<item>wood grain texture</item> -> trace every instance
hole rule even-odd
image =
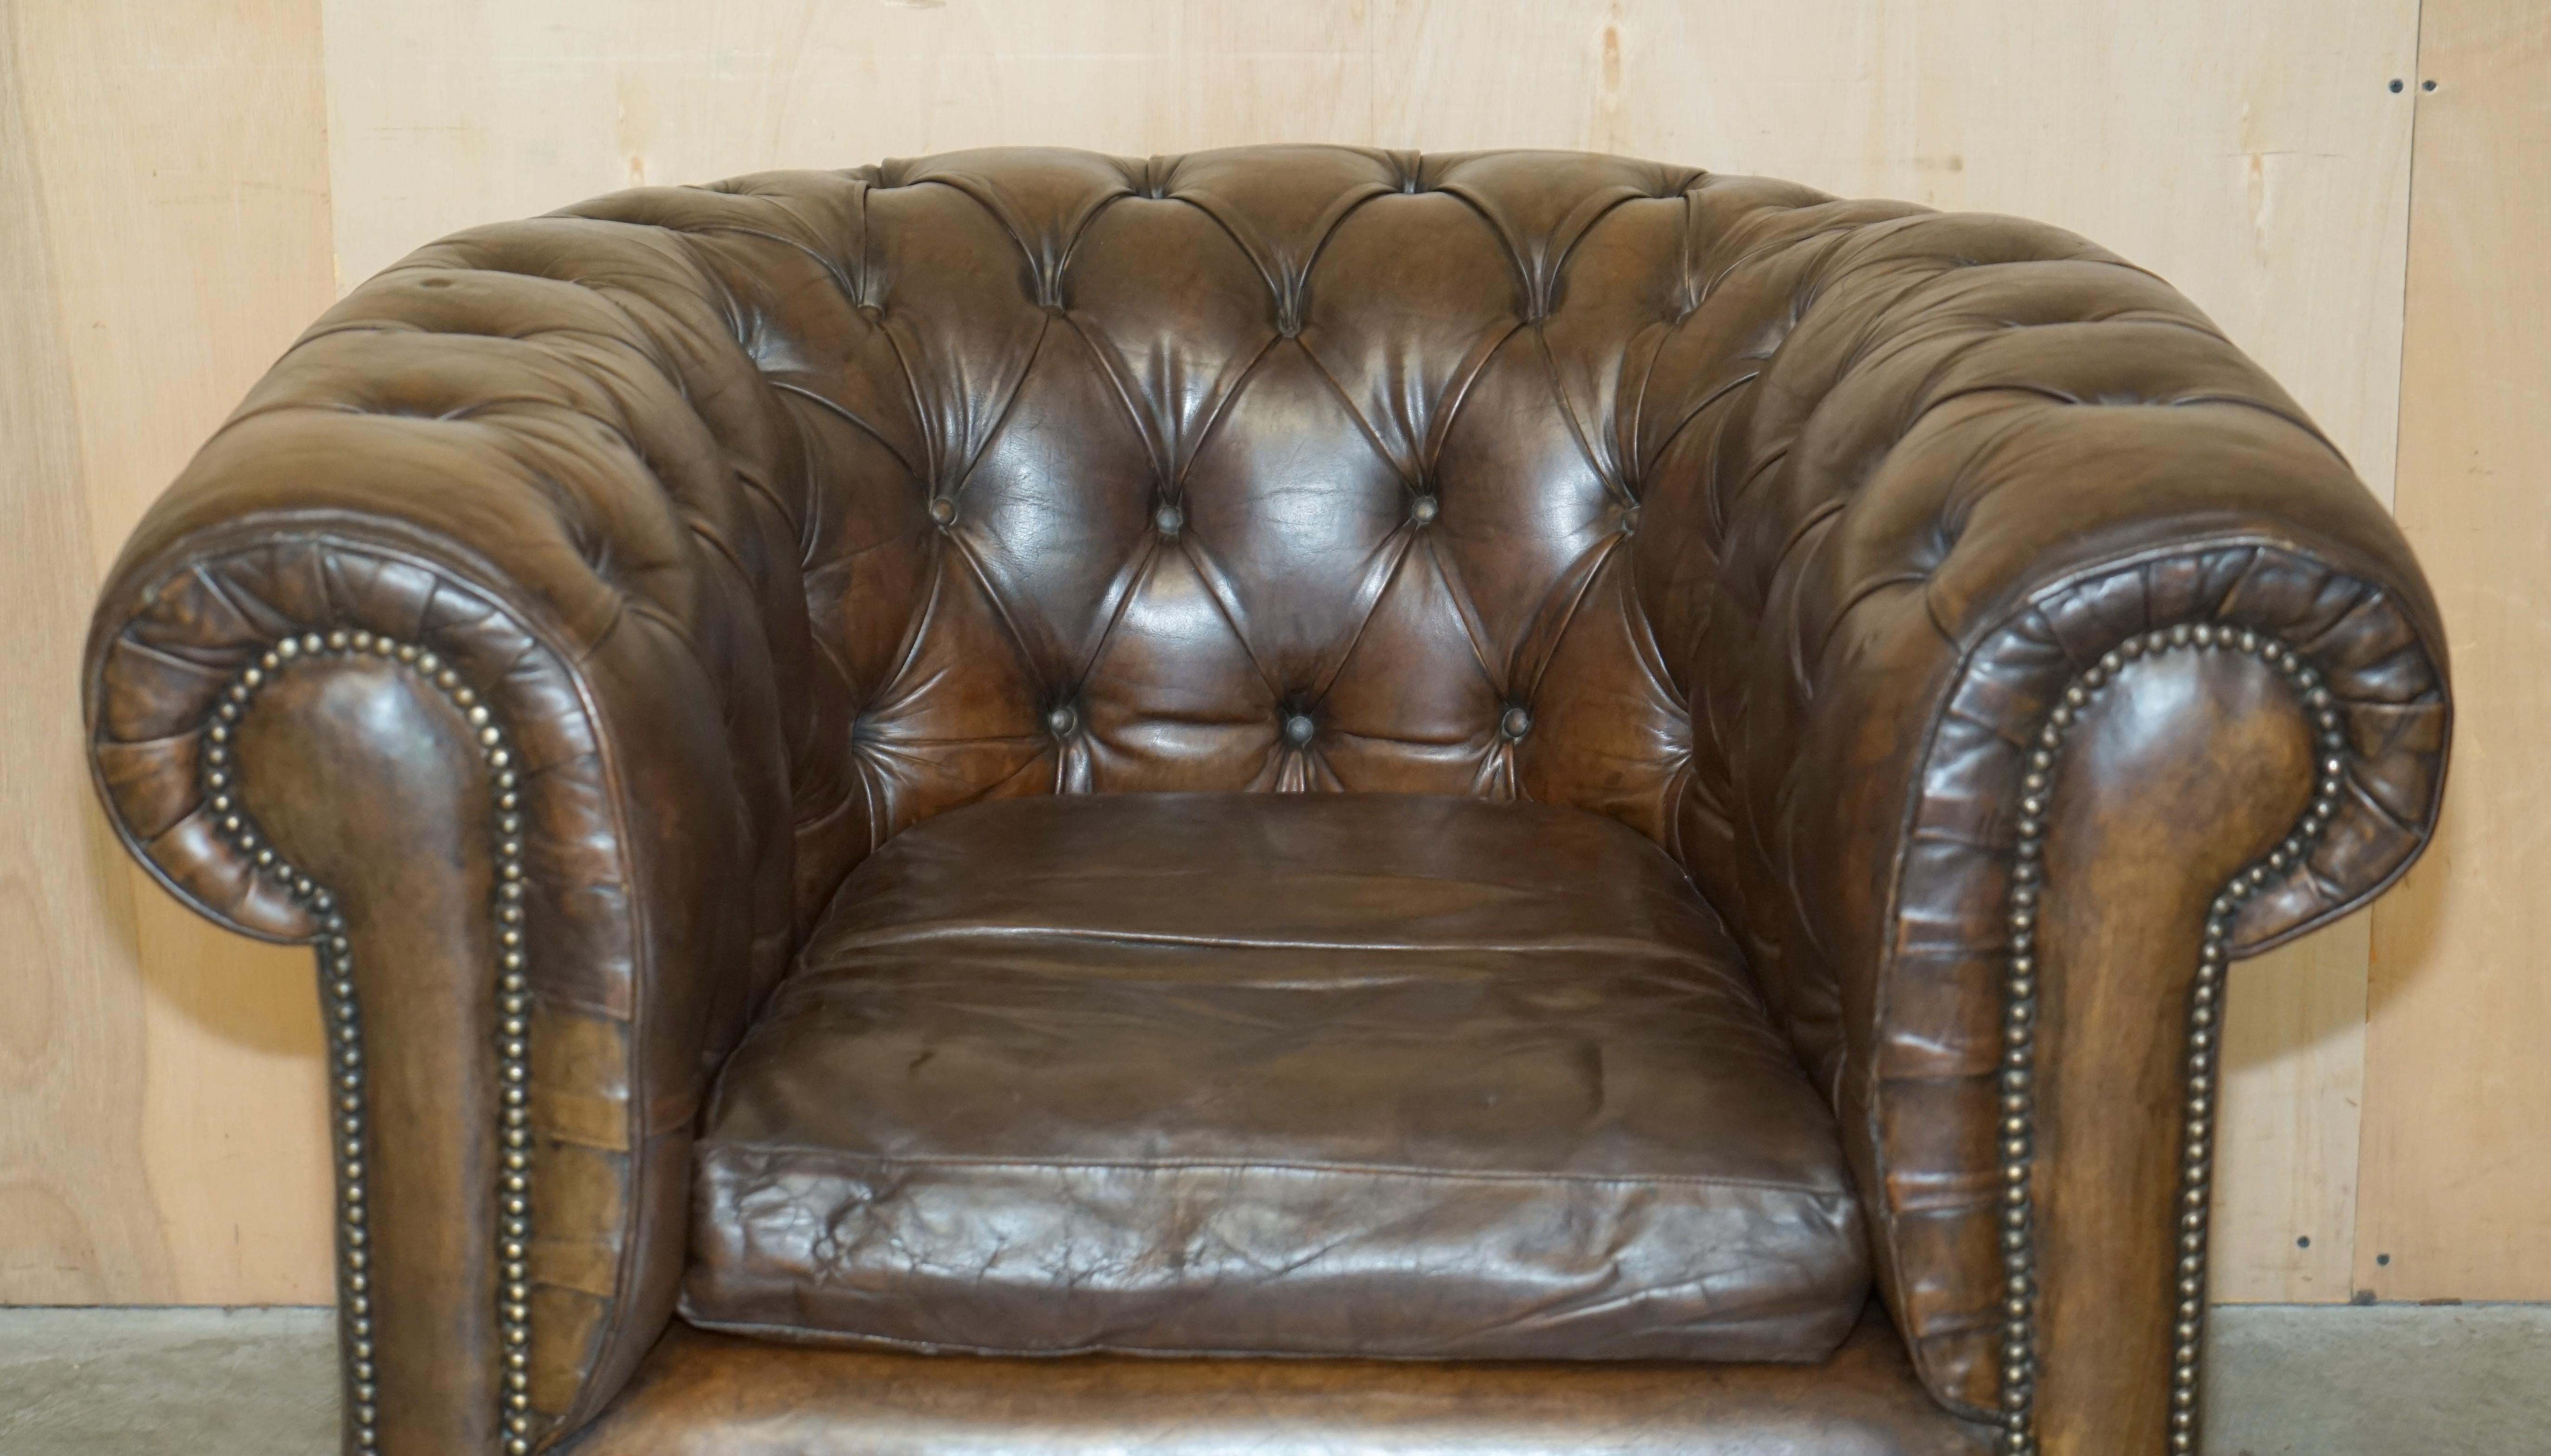
[[[2420,76],[2438,87],[2421,98],[2405,351],[2398,515],[2436,584],[2454,656],[2458,747],[2438,845],[2376,913],[2356,1281],[2382,1299],[2551,1299],[2551,11],[2532,0],[2425,0]]]
[[[2218,1254],[2210,1269],[2211,1297],[2221,1302],[2337,1302],[2352,1297],[2369,945],[2372,917],[2361,914],[2234,969],[2231,976],[2220,1065],[2223,1110],[2218,1124],[2216,1199],[2211,1241]]]
[[[134,519],[278,353],[332,297],[316,5],[304,0],[88,0],[15,5],[4,13],[26,179],[7,198],[44,268],[51,349],[12,347],[4,365],[37,419],[30,437],[60,441],[42,462],[14,462],[6,487],[58,525],[40,535],[9,535],[12,627],[35,641],[9,656],[5,737],[10,820],[40,836],[26,855],[60,911],[51,943],[9,938],[11,995],[44,995],[53,1008],[32,1098],[11,1098],[7,1210],[53,1218],[29,1270],[0,1266],[0,1300],[302,1303],[327,1298],[329,1185],[323,1155],[318,1024],[308,955],[237,940],[186,913],[126,862],[87,800],[75,682],[88,596]],[[21,818],[21,797],[46,800]]]
[[[338,252],[348,280],[364,278],[420,244],[473,223],[546,211],[605,190],[781,167],[839,167],[899,156],[994,145],[1055,145],[1137,155],[1274,140],[1364,142],[1372,136],[1373,61],[1369,8],[1358,0],[1292,0],[1258,6],[1187,0],[966,0],[935,7],[765,0],[700,6],[683,0],[467,0],[430,7],[373,0],[326,0],[332,175],[349,190],[336,209]]]
[[[78,482],[40,508],[79,523],[79,571],[37,589],[68,598],[67,618],[18,617],[73,653],[95,564],[270,357],[329,300],[333,277],[355,282],[441,234],[629,186],[1031,141],[1138,155],[1270,140],[1340,141],[1433,150],[1519,145],[1600,149],[1793,178],[1832,190],[2029,215],[2078,230],[2177,282],[2290,387],[2387,496],[2396,453],[2412,114],[2444,99],[2385,85],[2414,74],[2418,0],[2144,0],[2034,8],[1987,0],[952,0],[938,7],[857,0],[216,0],[23,1],[10,14],[51,281],[13,311],[6,364],[49,385],[11,404],[53,422],[65,465],[12,478]],[[78,905],[65,950],[32,958],[55,1036],[105,1038],[127,1060],[7,1156],[76,1209],[141,1198],[158,1263],[140,1274],[98,1275],[123,1247],[79,1217],[54,1216],[76,1278],[0,1273],[0,1299],[315,1300],[326,1289],[311,999],[301,957],[223,940],[150,887],[121,886],[75,778],[22,857]],[[2364,923],[2245,966],[2235,979],[2215,1280],[2225,1299],[2343,1300],[2356,1267],[2358,1093],[2366,1079]],[[38,763],[49,727],[0,717],[9,762]],[[2425,1041],[2402,1053],[2405,1078],[2441,1048]]]
[[[0,540],[10,543],[0,577],[0,610],[11,624],[11,651],[0,655],[0,919],[8,955],[0,970],[0,1298],[33,1302],[101,1302],[165,1297],[170,1262],[148,1196],[139,1122],[144,1086],[143,998],[132,941],[130,880],[88,790],[74,689],[87,593],[95,587],[91,524],[81,474],[52,244],[44,223],[29,102],[16,47],[0,43]]]

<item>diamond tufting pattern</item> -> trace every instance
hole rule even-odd
[[[1655,646],[1590,620],[1621,598],[1642,460],[1658,448],[1622,410],[1624,341],[1662,338],[1691,306],[1696,171],[1603,158],[1451,157],[1309,149],[1129,161],[1060,153],[959,156],[831,175],[747,178],[714,192],[625,194],[581,213],[671,228],[731,296],[736,333],[823,471],[796,505],[814,671],[854,716],[838,779],[798,781],[800,821],[860,823],[800,870],[812,902],[864,849],[920,818],[980,796],[1057,790],[1355,789],[1581,798],[1570,764],[1608,758],[1607,809],[1664,839],[1687,769],[1688,713]],[[1571,681],[1609,683],[1606,712],[1559,712],[1540,735],[1502,731]]]

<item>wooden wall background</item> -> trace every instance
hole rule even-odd
[[[1141,155],[1262,140],[1325,140],[1440,150],[1512,144],[1607,150],[2059,222],[2170,276],[2297,394],[2409,528],[2444,597],[2464,708],[2445,840],[2382,907],[2236,975],[2216,1293],[2223,1300],[2551,1299],[2551,8],[2528,0],[0,0],[0,1302],[323,1302],[328,1297],[316,1016],[306,956],[234,941],[194,921],[125,864],[91,803],[78,746],[74,667],[91,589],[135,517],[277,352],[343,288],[438,234],[626,186],[1028,140]]]

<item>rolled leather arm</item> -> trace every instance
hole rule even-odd
[[[2006,219],[1813,202],[1731,231],[1710,270],[1722,310],[1753,310],[1758,376],[1686,450],[1702,504],[1690,529],[1720,566],[1707,589],[1654,592],[1662,637],[1685,644],[1695,705],[1695,787],[1681,833],[1736,868],[1719,900],[1739,905],[1767,992],[1836,1106],[1871,1213],[1884,1292],[1935,1396],[2012,1428],[2018,1450],[2162,1450],[2192,1429],[2211,1103],[2211,1020],[2221,966],[2344,914],[2398,877],[2427,840],[2440,799],[2448,725],[2444,638],[2422,576],[2387,513],[2290,399],[2168,286],[2065,233]]]
[[[98,788],[127,846],[188,904],[245,934],[317,945],[330,1031],[350,1442],[399,1455],[537,1448],[572,1428],[615,1390],[667,1319],[684,1251],[689,1126],[705,1081],[792,941],[790,798],[785,743],[815,712],[777,687],[772,663],[806,645],[789,493],[803,486],[803,446],[737,343],[732,287],[672,234],[594,220],[554,219],[477,231],[426,250],[350,295],[290,351],[144,520],[103,590],[86,657],[84,692]],[[855,794],[857,784],[798,783],[798,794]]]

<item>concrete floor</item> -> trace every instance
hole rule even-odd
[[[2540,1456],[2551,1451],[2551,1304],[2438,1306],[2233,1306],[2215,1314],[2207,1405],[2208,1456]],[[34,1456],[333,1456],[336,1447],[331,1315],[321,1309],[0,1309],[0,1453]]]

